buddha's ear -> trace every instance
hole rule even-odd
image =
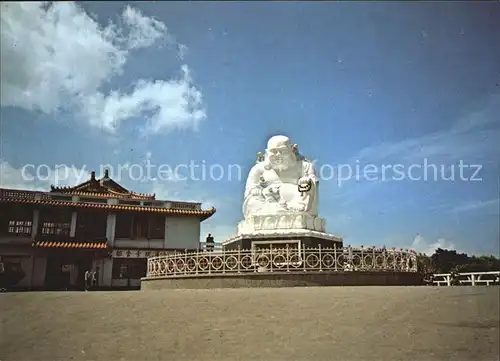
[[[295,153],[298,153],[298,144],[293,144],[292,148]]]

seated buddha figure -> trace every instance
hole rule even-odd
[[[297,145],[292,144],[288,136],[278,135],[270,138],[264,155],[259,153],[257,162],[251,169],[247,178],[244,197],[243,210],[245,218],[254,215],[272,215],[296,213],[306,213],[313,216],[317,216],[317,201],[318,179],[315,174],[314,165],[299,154]]]

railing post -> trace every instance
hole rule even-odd
[[[209,252],[207,252],[207,254],[206,258],[208,263],[207,267],[208,269],[208,273],[211,274],[212,266],[213,257],[211,253]]]
[[[319,267],[319,271],[321,272],[323,271],[322,266],[322,249],[321,244],[319,244],[318,249],[318,257]]]
[[[173,261],[174,267],[173,266],[174,277],[177,273],[177,266],[178,268],[177,259],[177,251],[174,251],[174,257]]]
[[[358,255],[360,258],[359,269],[363,270],[364,268],[365,270],[364,255],[364,245],[361,245],[360,248],[360,255]]]
[[[306,249],[305,244],[302,244],[303,250],[303,268],[304,272],[307,272],[306,265],[306,260],[307,256],[306,253]]]
[[[287,243],[286,248],[286,270],[287,272],[291,271],[289,269],[290,258],[289,253],[289,246]]]
[[[272,244],[271,242],[269,252],[270,267],[270,271],[272,274],[273,270],[273,260],[274,262],[273,251]]]
[[[476,285],[476,281],[475,274],[472,274],[471,276],[472,286],[475,286]]]
[[[187,249],[185,249],[184,254],[184,274],[186,275],[188,271],[187,268]]]
[[[350,271],[354,271],[354,258],[352,250],[352,248],[349,244],[349,269]]]
[[[255,253],[253,247],[250,251],[252,259],[253,265],[253,269],[254,273],[257,273],[258,269],[258,267],[259,263],[258,263],[260,255],[259,256],[259,252],[257,248],[255,248]]]
[[[196,275],[200,274],[199,273],[199,257],[200,251],[199,249],[196,253],[196,266],[195,264],[196,270]]]
[[[237,258],[237,272],[240,273],[241,273],[241,258],[240,245],[238,245],[237,252],[238,257]]]
[[[338,245],[334,244],[333,253],[334,251],[334,271],[338,271],[338,265],[337,250],[337,246]]]

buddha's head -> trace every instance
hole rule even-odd
[[[282,171],[294,166],[297,161],[296,151],[296,147],[293,145],[288,137],[282,135],[278,135],[272,137],[268,140],[266,152],[266,159],[268,167],[280,171]]]

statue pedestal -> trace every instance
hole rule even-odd
[[[238,225],[238,235],[251,233],[268,230],[305,229],[320,232],[325,232],[326,223],[324,219],[318,216],[313,216],[306,213],[302,214],[296,214],[293,213],[287,214],[254,215],[242,221]]]
[[[331,248],[335,247],[339,248],[343,246],[343,241],[341,238],[325,232],[326,223],[324,219],[318,216],[313,216],[306,213],[301,214],[293,213],[288,214],[270,215],[254,215],[242,221],[238,224],[238,235],[221,242],[224,250],[265,248],[272,247],[276,248],[293,247],[318,247]]]
[[[279,230],[268,230],[256,231],[252,233],[242,234],[232,237],[221,243],[224,250],[229,250],[244,249],[246,250],[271,247],[276,248],[283,248],[287,247],[294,248],[304,248],[314,247],[331,248],[335,247],[339,248],[343,247],[343,239],[328,233],[304,229],[281,229]]]

